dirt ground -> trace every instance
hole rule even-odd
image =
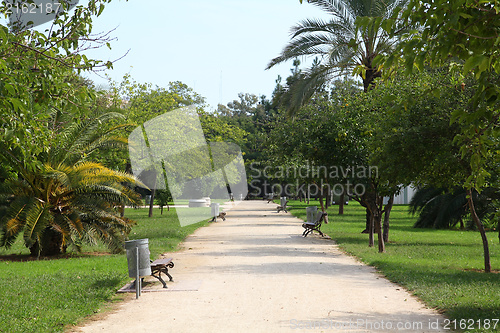
[[[184,242],[182,251],[165,255],[174,259],[175,267],[170,270],[175,282],[167,282],[168,289],[161,288],[161,282],[149,277],[140,298],[128,297],[115,311],[88,321],[84,326],[73,329],[72,332],[294,332],[442,332],[441,325],[445,319],[435,311],[426,307],[401,287],[388,281],[373,269],[340,252],[333,241],[315,234],[302,238],[301,221],[288,213],[276,212],[276,204],[259,201],[245,201],[227,211],[227,221],[218,221],[198,230]]]

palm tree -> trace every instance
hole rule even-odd
[[[470,209],[467,197],[467,191],[465,188],[457,187],[450,190],[432,187],[425,187],[418,190],[413,197],[409,205],[409,212],[414,215],[419,215],[414,227],[419,228],[440,228],[447,229],[453,227],[460,223],[460,229],[475,229],[476,227],[472,220],[468,219],[466,224],[463,220],[470,217]],[[498,199],[498,189],[490,187],[486,187],[481,193],[473,192],[473,199],[477,216],[482,220],[489,220],[494,217],[496,209],[492,202]]]
[[[447,191],[441,188],[427,187],[418,190],[413,197],[409,205],[409,211],[412,215],[419,214],[419,217],[414,226],[417,228],[449,228],[453,227],[460,222],[461,228],[464,229],[463,220],[468,211],[468,206],[465,189],[458,188],[453,191]]]
[[[139,203],[139,196],[126,184],[134,184],[137,180],[131,175],[109,169],[100,164],[87,161],[88,156],[101,147],[119,144],[120,139],[111,135],[125,125],[111,125],[124,116],[116,113],[106,113],[65,126],[57,130],[46,152],[35,157],[38,164],[27,168],[29,157],[24,156],[21,149],[9,147],[0,142],[0,158],[18,174],[14,177],[8,177],[0,186],[0,246],[9,248],[22,233],[25,246],[29,248],[32,255],[50,255],[64,253],[68,245],[72,245],[79,250],[82,243],[94,243],[99,240],[115,251],[120,251],[124,239],[129,232],[133,222],[119,215],[115,207],[124,204],[134,205]],[[54,123],[61,124],[57,119],[60,114],[55,114]]]
[[[346,70],[358,72],[362,79],[365,93],[373,85],[374,79],[381,76],[381,72],[373,63],[376,56],[388,53],[393,49],[395,41],[386,34],[381,27],[382,19],[388,18],[396,7],[405,3],[405,0],[310,0],[308,2],[320,8],[332,16],[328,21],[317,19],[306,19],[291,28],[291,42],[284,48],[279,56],[271,60],[266,69],[268,69],[278,64],[300,57],[314,56],[320,58],[318,63],[313,64],[310,69],[303,71],[301,77],[291,89],[292,99],[289,106],[292,112],[305,103],[321,86]],[[362,28],[357,28],[356,23],[357,18],[365,18],[365,23]]]

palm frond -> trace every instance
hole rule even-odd
[[[376,70],[373,66],[373,61],[377,56],[391,51],[396,41],[391,39],[381,27],[382,19],[391,16],[395,7],[407,2],[404,0],[310,0],[309,3],[320,8],[331,16],[331,20],[305,19],[291,28],[291,40],[283,49],[280,54],[269,62],[266,69],[281,63],[301,57],[319,56],[322,73],[330,72],[331,76],[307,74],[298,79],[307,81],[300,83],[294,82],[295,87],[290,87],[287,94],[295,91],[300,95],[294,96],[288,96],[287,104],[293,106],[288,109],[288,114],[292,113],[305,101],[320,87],[334,78],[336,74],[347,69],[351,70],[360,67],[371,71]],[[357,17],[368,17],[370,24],[360,30],[356,25]],[[381,73],[376,73],[363,78],[365,89],[371,85],[376,76]],[[306,92],[306,88],[314,89],[310,92]],[[319,79],[325,80],[320,84]]]
[[[95,117],[89,118],[77,123],[67,126],[58,136],[59,145],[51,147],[52,150],[49,155],[51,156],[51,164],[62,163],[66,163],[68,164],[75,163],[81,159],[82,154],[86,153],[86,149],[98,140],[101,140],[110,134],[123,126],[129,126],[127,125],[121,125],[109,127],[113,121],[121,120],[125,119],[125,116],[119,113],[113,112],[108,112]]]
[[[26,225],[25,225],[23,238],[25,243],[27,247],[31,247],[35,242],[39,240],[44,230],[51,222],[52,218],[51,214],[49,214],[47,205],[43,204],[39,202],[33,202],[27,209],[25,220]]]
[[[301,107],[311,99],[314,93],[321,89],[321,88],[325,83],[327,78],[331,76],[335,72],[339,73],[339,69],[335,67],[323,66],[317,66],[304,72],[303,76],[293,84],[288,92],[284,95],[284,99],[281,103],[286,107],[289,116],[293,116],[298,110]]]
[[[444,189],[440,188],[428,187],[430,188],[424,188],[417,190],[411,200],[408,208],[410,214],[414,215],[422,211],[423,208],[438,196],[444,194]]]
[[[351,4],[352,1],[332,0],[310,0],[309,3],[318,7],[327,13],[331,14],[336,18],[346,18],[354,20],[357,15],[356,11],[359,11],[358,7],[355,3],[360,1],[354,1],[354,4]]]

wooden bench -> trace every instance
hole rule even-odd
[[[173,268],[174,266],[173,259],[171,258],[167,258],[165,259],[158,259],[151,262],[151,275],[156,278],[163,284],[163,288],[167,288],[166,282],[162,279],[161,274],[162,273],[169,277],[169,281],[173,281],[173,280],[172,276],[168,273],[168,268]]]
[[[319,210],[316,214],[315,221],[313,222],[305,222],[301,225],[304,229],[302,236],[306,238],[308,234],[314,232],[312,231],[317,231],[323,238],[324,236],[320,229],[323,222],[324,221],[326,225],[328,222],[328,217],[327,213],[320,211]]]
[[[225,217],[227,213],[226,212],[222,212],[220,213],[219,214],[219,215],[215,217],[215,215],[212,219],[212,220],[209,221],[212,222],[216,222],[217,218],[219,218],[223,220],[224,222],[226,219]]]

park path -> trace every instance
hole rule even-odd
[[[428,309],[402,288],[388,281],[371,268],[340,252],[332,239],[322,238],[316,234],[303,238],[300,220],[287,213],[276,213],[276,204],[263,201],[245,201],[228,211],[227,219],[199,229],[183,243],[183,250],[169,255],[174,258],[175,266],[171,271],[175,281],[168,283],[168,290],[160,288],[161,284],[154,279],[149,286],[139,299],[132,298],[118,306],[117,310],[97,320],[90,320],[83,327],[75,328],[74,332],[215,332],[399,332],[439,332],[435,325],[445,319],[433,310]]]

